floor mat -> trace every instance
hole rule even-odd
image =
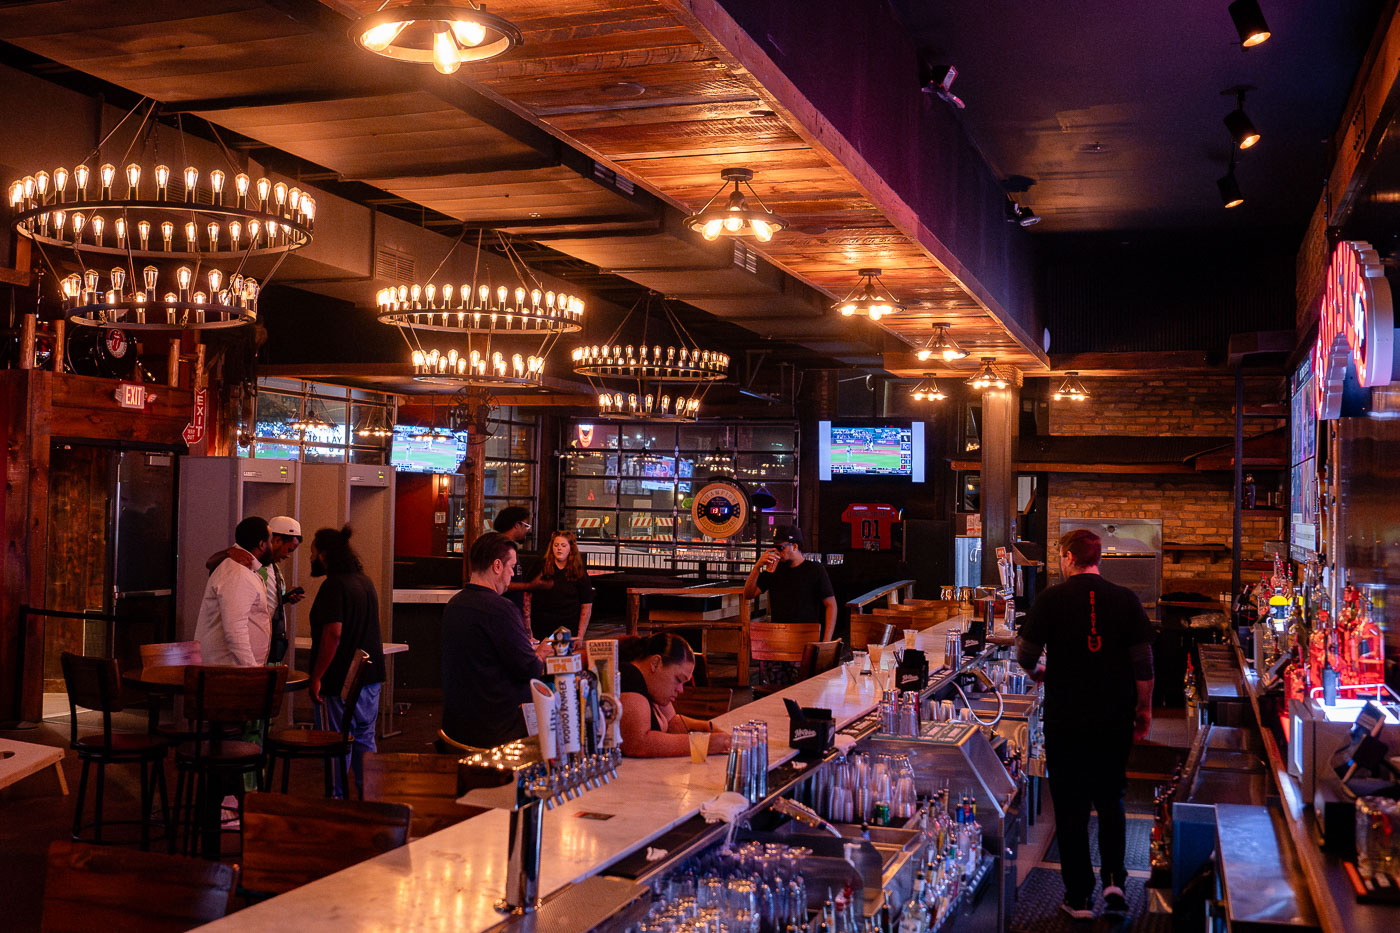
[[[1129,877],[1125,890],[1129,907],[1128,914],[1121,916],[1102,916],[1102,899],[1096,890],[1094,908],[1100,915],[1091,921],[1075,920],[1059,909],[1064,899],[1064,888],[1058,871],[1045,868],[1033,868],[1018,890],[1016,909],[1008,925],[1010,933],[1108,933],[1112,931],[1137,931],[1143,922],[1147,900],[1143,880]]]
[[[1150,857],[1151,835],[1153,820],[1130,818],[1126,820],[1125,869],[1130,870],[1151,871]],[[1089,837],[1091,861],[1093,865],[1100,866],[1101,862],[1098,840],[1098,814],[1091,814],[1089,825]],[[1041,861],[1056,863],[1060,863],[1059,842],[1058,830]]]

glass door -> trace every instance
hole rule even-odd
[[[115,493],[116,506],[113,533],[113,562],[112,613],[118,618],[115,652],[123,667],[140,664],[139,649],[141,645],[172,640],[174,631],[174,529],[176,476],[175,457],[171,452],[124,449],[119,452]],[[191,554],[186,557],[202,563],[207,555]]]

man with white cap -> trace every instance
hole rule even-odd
[[[272,632],[268,663],[280,663],[286,654],[289,643],[287,635],[284,605],[299,603],[304,597],[304,590],[298,586],[288,593],[278,564],[292,554],[302,542],[302,532],[299,522],[290,516],[280,515],[268,520],[269,545],[259,558],[260,563],[248,568],[255,571],[264,584],[268,608],[272,624]],[[211,571],[226,558],[238,559],[247,565],[246,554],[234,548],[213,554],[205,564]]]

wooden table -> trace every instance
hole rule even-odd
[[[0,739],[0,788],[4,788],[52,766],[55,770],[61,793],[67,796],[68,790],[61,763],[66,753],[62,748],[8,739]]]
[[[750,659],[749,627],[753,601],[743,596],[743,587],[637,587],[627,589],[627,629],[629,635],[679,629],[700,630],[702,642],[699,651],[708,654],[711,647],[710,633],[721,633],[722,650],[731,649],[736,652],[738,661],[737,679],[740,686],[748,686]],[[645,620],[641,619],[640,601],[642,596],[658,595],[693,600],[719,598],[719,605],[708,609],[649,609]],[[760,594],[756,599],[763,600],[767,594]]]
[[[123,680],[126,685],[154,696],[179,696],[184,690],[186,665],[165,665],[139,668],[123,673]],[[309,675],[303,671],[289,670],[284,691],[298,691],[306,688],[309,683]],[[152,702],[149,706],[149,729],[154,734],[159,723],[159,705]]]

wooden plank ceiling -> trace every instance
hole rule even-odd
[[[1044,371],[1043,356],[1022,346],[920,245],[894,227],[831,154],[807,140],[792,117],[776,111],[763,87],[687,19],[678,0],[503,0],[490,8],[519,26],[525,42],[502,59],[464,68],[453,76],[382,59],[354,48],[346,34],[347,20],[380,6],[379,0],[158,0],[116,4],[103,0],[50,0],[0,8],[0,34],[10,43],[157,100],[206,116],[215,123],[457,219],[539,235],[655,226],[657,218],[622,191],[592,181],[581,167],[563,164],[556,137],[683,210],[697,209],[719,188],[719,169],[739,165],[756,170],[755,190],[794,226],[757,250],[769,261],[836,299],[852,288],[858,268],[881,267],[886,282],[910,309],[890,320],[883,340],[887,367],[926,339],[932,321],[951,321],[962,344],[1030,371]],[[873,329],[861,322],[816,319],[808,336],[827,344],[838,343],[843,322],[855,342],[868,342]],[[759,334],[802,336],[800,324],[779,328],[758,309],[725,316]]]

